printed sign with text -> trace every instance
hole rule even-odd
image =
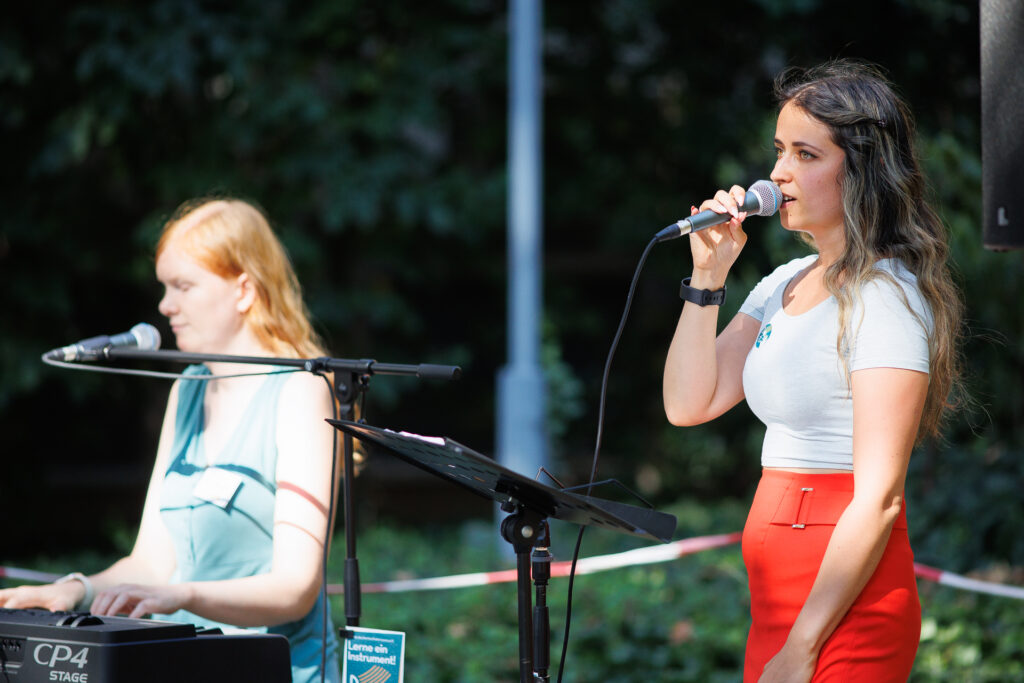
[[[405,632],[391,631],[348,626],[343,629],[351,634],[343,640],[343,683],[403,683]]]

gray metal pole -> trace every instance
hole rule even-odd
[[[501,369],[498,378],[498,409],[497,450],[500,464],[532,478],[547,461],[547,445],[544,377],[539,358],[542,312],[541,242],[542,230],[541,193],[542,183],[541,124],[541,0],[512,0],[510,10],[508,154],[509,158],[508,230],[508,364]]]

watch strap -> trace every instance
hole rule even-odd
[[[696,304],[700,306],[717,305],[722,305],[726,297],[726,287],[724,286],[718,290],[697,289],[690,286],[691,277],[686,277],[681,281],[680,292],[680,296],[684,301],[688,301]]]

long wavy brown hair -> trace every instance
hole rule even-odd
[[[286,251],[272,230],[264,213],[252,203],[237,198],[213,198],[208,197],[185,201],[165,224],[156,248],[156,258],[172,242],[210,271],[224,278],[233,278],[245,272],[256,287],[256,300],[246,315],[246,323],[261,344],[280,357],[314,358],[327,355],[322,341],[311,325],[309,313],[303,301],[301,289]]]
[[[837,60],[807,70],[793,69],[782,73],[774,84],[779,109],[790,102],[828,127],[834,143],[846,153],[841,180],[844,220],[845,246],[840,258],[825,271],[824,284],[838,302],[840,330],[837,345],[848,379],[849,369],[844,350],[849,348],[853,333],[852,311],[860,298],[862,285],[875,278],[890,278],[874,266],[880,258],[896,258],[916,277],[918,288],[930,310],[932,320],[919,322],[929,330],[929,386],[917,439],[939,433],[945,415],[958,403],[961,376],[960,345],[962,333],[963,302],[947,264],[949,252],[945,226],[925,199],[926,187],[915,146],[915,124],[909,108],[876,66],[851,60]]]

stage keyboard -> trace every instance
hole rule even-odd
[[[0,683],[291,683],[289,643],[283,636],[264,634],[224,634],[218,629],[200,629],[190,624],[121,617],[98,617],[85,612],[53,612],[37,609],[0,609]]]

